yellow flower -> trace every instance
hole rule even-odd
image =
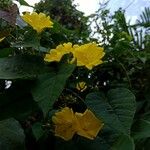
[[[61,52],[57,52],[56,50],[52,49],[49,54],[46,54],[44,60],[48,62],[57,61],[58,63],[61,59],[63,55]]]
[[[53,22],[51,21],[49,16],[45,17],[47,16],[43,13],[36,14],[38,13],[35,12],[31,13],[31,15],[28,11],[27,13],[24,13],[26,14],[22,16],[22,19],[26,22],[33,27],[33,29],[37,31],[38,33],[43,32],[41,31],[45,28],[52,28],[53,26]]]
[[[105,54],[102,47],[98,47],[96,43],[90,43],[79,46],[80,45],[71,45],[73,44],[69,42],[67,43],[61,44],[56,47],[56,49],[52,49],[47,55],[46,53],[44,60],[48,62],[56,61],[59,62],[63,56],[64,55],[68,53],[72,53],[73,55],[73,59],[68,63],[74,63],[76,59],[77,63],[77,66],[84,66],[91,70],[93,67],[98,65],[102,63],[102,58]]]
[[[0,42],[2,42],[5,38],[6,37],[2,37],[1,39],[0,37]]]
[[[61,137],[62,139],[67,140],[65,141],[71,140],[75,133],[79,135],[87,138],[92,140],[97,136],[98,132],[102,129],[103,125],[102,121],[101,121],[97,118],[95,116],[91,111],[87,109],[84,113],[76,113],[74,114],[72,109],[65,107],[59,112],[55,113],[55,116],[52,117],[52,120],[55,125],[55,136]]]
[[[80,125],[79,131],[78,129],[77,134],[84,137],[85,137],[92,140],[94,139],[102,128],[104,124],[103,125],[102,121],[97,118],[96,117],[88,108],[83,114],[81,113],[75,113],[75,115],[77,118],[78,121]]]
[[[63,139],[67,141],[71,139],[72,139],[73,135],[76,133],[77,121],[72,109],[71,109],[67,107],[64,108],[59,112],[56,113],[55,116],[52,117],[52,120],[55,125],[55,136],[61,137]]]
[[[101,60],[104,55],[105,55],[104,50],[103,48],[99,47],[98,47],[96,43],[90,43],[86,44],[79,46],[76,47],[73,52],[74,57],[77,59],[77,66],[84,66],[91,70],[93,67],[98,65],[102,63],[102,60]]]
[[[82,81],[82,82],[77,83],[76,87],[77,89],[78,90],[82,92],[87,89],[87,87],[86,82]]]
[[[56,61],[59,62],[63,56],[63,55],[71,52],[73,48],[72,45],[73,44],[69,42],[67,43],[61,44],[56,47],[56,49],[49,50],[51,51],[47,54],[45,56],[44,60],[48,62]]]

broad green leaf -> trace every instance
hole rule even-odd
[[[112,128],[120,132],[122,132],[126,134],[129,134],[131,125],[133,120],[133,118],[135,111],[136,108],[135,103],[135,98],[133,94],[128,89],[122,88],[116,88],[118,89],[113,89],[107,92],[106,98],[102,93],[99,92],[95,93],[89,93],[91,94],[87,95],[86,100],[87,106],[93,110],[96,114],[98,116],[103,120],[105,125],[107,125]]]
[[[121,135],[112,147],[111,149],[114,150],[135,150],[135,147],[134,142],[132,138],[126,135]]]
[[[140,119],[138,120],[134,123],[134,124],[132,128],[132,135],[135,140],[137,140],[145,138],[149,138],[150,136],[150,120]]]
[[[34,136],[35,136],[36,140],[39,140],[43,135],[45,133],[43,129],[42,128],[42,124],[38,122],[39,123],[35,123],[32,127],[32,131]]]
[[[74,69],[74,65],[68,64],[63,64],[65,65],[61,65],[57,72],[54,71],[50,73],[42,75],[40,75],[35,86],[32,90],[33,97],[36,102],[38,102],[38,103],[42,110],[45,116],[51,108],[55,100],[57,100],[61,93],[65,85],[66,81],[72,73]]]
[[[30,6],[25,0],[19,0],[19,2],[21,5]]]
[[[44,72],[45,70],[45,65],[42,59],[41,58],[34,55],[18,55],[20,56],[8,57],[4,58],[0,58],[0,79],[27,79],[34,78],[39,74]]]
[[[9,119],[0,121],[0,150],[24,150],[25,148],[25,137],[24,132],[21,127],[19,123],[19,122],[12,118]]]
[[[99,137],[97,137],[97,138],[93,140],[88,140],[90,139],[83,138],[79,136],[76,137],[72,140],[65,142],[67,141],[62,140],[59,138],[57,138],[55,145],[55,149],[58,150],[70,150],[68,149],[75,150],[110,150],[111,146],[112,145],[110,145],[103,139]]]
[[[106,141],[102,138],[100,137],[95,138],[94,140],[90,140],[85,138],[79,137],[77,141],[75,141],[75,145],[76,145],[78,150],[84,150],[82,149],[89,150],[109,150],[111,147],[111,145]]]

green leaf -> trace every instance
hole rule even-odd
[[[59,138],[58,137],[55,143],[55,149],[58,150],[70,150],[68,149],[75,150],[109,150],[111,149],[111,145],[109,145],[106,141],[99,137],[95,138],[97,139],[91,140],[78,136],[76,136],[73,140],[67,141],[67,142]]]
[[[61,93],[65,85],[66,81],[72,73],[74,69],[75,66],[70,64],[63,64],[65,65],[61,65],[57,72],[53,71],[53,72],[42,75],[40,75],[37,81],[37,82],[36,86],[32,89],[32,94],[34,98],[35,101],[38,102],[38,103],[44,114],[45,115],[47,114],[50,109],[51,109],[53,104],[55,100],[57,100]]]
[[[0,121],[0,149],[3,150],[24,150],[25,148],[25,137],[24,132],[21,127],[19,123],[19,122],[12,118],[9,119]]]
[[[42,128],[42,124],[38,122],[39,123],[35,123],[32,127],[33,135],[35,136],[36,140],[39,140],[44,134],[45,133],[43,129]]]
[[[19,0],[19,3],[22,5],[29,6],[32,7],[24,0]]]
[[[89,150],[100,150],[98,149],[105,150],[109,150],[111,147],[111,145],[102,138],[100,137],[98,137],[93,140],[85,139],[87,138],[78,137],[78,139],[75,144],[76,145],[78,150],[84,150],[82,149]]]
[[[40,40],[39,36],[35,30],[30,30],[24,34],[23,40],[15,42],[16,43],[12,43],[12,47],[20,48],[21,47],[27,48],[31,48],[31,47],[35,50],[39,52],[39,51],[42,52],[48,52],[49,50],[49,48],[46,48],[42,46],[40,46]],[[18,19],[18,23],[20,23],[20,26],[26,26],[22,24],[24,23],[20,18],[20,22]]]
[[[38,74],[43,73],[46,69],[45,70],[45,65],[42,59],[41,58],[34,55],[21,55],[19,56],[10,57],[4,58],[0,58],[0,79],[26,79],[35,78]]]
[[[10,56],[8,55],[12,54],[13,49],[11,48],[3,48],[5,49],[1,49],[0,52],[0,58]]]
[[[150,136],[150,120],[140,119],[138,120],[134,123],[134,124],[132,128],[132,135],[135,140],[141,140],[139,139],[149,138]]]
[[[126,135],[121,135],[112,147],[111,149],[114,150],[135,150],[135,147],[134,142],[132,138]]]
[[[95,93],[89,93],[91,94],[87,95],[86,100],[87,106],[91,108],[96,114],[97,115],[103,120],[105,125],[107,125],[111,128],[115,129],[117,131],[122,132],[126,134],[129,134],[131,125],[133,120],[133,118],[135,111],[136,108],[135,103],[135,98],[133,94],[128,89],[122,88],[116,88],[118,89],[113,89],[107,92],[106,98],[102,93],[99,92]]]

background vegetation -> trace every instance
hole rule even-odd
[[[112,15],[106,8],[107,3],[100,7],[98,11],[87,18],[72,4],[72,0],[45,0],[35,6],[35,12],[43,12],[51,16],[54,23],[54,27],[43,31],[40,39],[34,30],[23,22],[19,16],[17,7],[8,0],[0,2],[0,38],[6,37],[0,44],[0,149],[4,150],[39,149],[45,150],[49,149],[64,150],[70,149],[75,150],[79,149],[94,150],[135,150],[148,150],[150,145],[150,48],[150,8],[148,7],[142,12],[136,23],[131,25],[126,19],[124,10],[120,9]],[[94,111],[96,115],[102,119],[105,125],[103,129],[95,140],[92,141],[76,136],[70,141],[66,142],[58,138],[54,137],[51,127],[51,117],[56,110],[64,106],[68,106],[79,112],[83,112],[87,107]],[[94,41],[104,47],[106,53],[103,64],[95,67],[90,71],[83,67],[75,67],[64,62],[65,58],[59,63],[54,63],[46,64],[43,60],[44,55],[49,49],[54,48],[60,43],[71,42],[74,44],[83,44],[91,41]],[[83,92],[76,90],[76,84],[81,81],[86,82],[87,88]],[[94,33],[91,29],[91,22],[95,27]],[[23,0],[19,0],[21,4],[28,5]]]

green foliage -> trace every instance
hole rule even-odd
[[[77,10],[75,5],[72,4],[73,0],[45,0],[43,1],[42,1],[35,6],[35,8],[37,12],[43,12],[51,16],[51,17],[55,22],[54,28],[53,30],[52,28],[52,33],[51,38],[55,44],[56,42],[56,41],[59,37],[58,45],[60,42],[69,41],[75,43],[79,42],[80,40],[80,43],[83,42],[89,41],[89,36],[91,31],[89,26],[87,25],[88,21],[88,17],[85,17],[82,12],[81,12]],[[57,31],[58,32],[53,32],[54,29]]]
[[[130,150],[134,150],[135,149],[134,142],[132,138],[126,135],[121,135],[115,143],[112,148],[112,150],[128,150],[126,149]]]
[[[44,0],[35,6],[35,12],[43,12],[51,17],[54,24],[52,29],[44,29],[41,33],[37,33],[33,28],[23,21],[18,13],[18,8],[9,1],[1,1],[0,4],[0,149],[5,150],[9,150],[24,149],[28,150],[32,149],[45,150],[51,149],[56,150],[83,150],[81,149],[90,150],[134,150],[149,149],[150,139],[150,100],[150,55],[149,51],[150,43],[150,37],[149,33],[150,29],[150,9],[146,8],[141,14],[139,19],[134,25],[126,21],[125,10],[119,9],[112,16],[106,8],[107,3],[101,7],[96,13],[86,18],[82,12],[78,11],[72,0]],[[71,141],[65,141],[53,135],[55,127],[51,118],[57,111],[66,106],[72,108],[74,112],[83,113],[88,107],[104,124],[104,126],[95,139],[90,140],[75,134]],[[63,57],[60,62],[44,62],[45,54],[55,48],[60,44],[71,42],[74,44],[82,44],[94,41],[103,46],[105,51],[104,63],[95,67],[91,70],[81,67],[76,67],[76,60],[73,64],[67,62],[72,59],[72,55],[68,54]],[[87,88],[83,91],[79,91],[76,87],[76,83],[85,81]],[[23,0],[19,0],[21,5],[29,5]],[[95,25],[94,31],[91,31],[91,23]],[[92,34],[97,36],[97,38],[93,38]]]
[[[19,2],[21,5],[30,6],[25,0],[19,0]]]
[[[0,8],[6,8],[10,6],[11,4],[12,6],[12,0],[1,0],[0,3]]]
[[[43,72],[45,72],[46,68],[43,62],[40,57],[32,55],[31,56],[25,55],[17,55],[19,56],[9,57],[1,58],[0,61],[0,79],[27,79],[34,78],[39,74]]]
[[[7,150],[11,149],[13,150],[20,149],[24,150],[25,149],[25,145],[24,141],[25,137],[24,132],[19,123],[19,122],[12,118],[6,120],[0,121],[0,149]]]
[[[27,48],[32,47],[34,47],[37,51],[40,45],[38,36],[35,31],[30,30],[30,31],[25,32],[23,37],[19,42],[19,40],[11,45],[14,47],[18,47],[18,48],[22,46]]]
[[[116,89],[109,90],[106,97],[101,93],[92,93],[88,95],[87,94],[86,101],[87,105],[103,120],[105,124],[114,129],[117,131],[127,134],[131,133],[130,132],[130,129],[135,111],[135,98],[133,94],[128,90],[123,88],[120,88]]]
[[[42,128],[42,124],[40,123],[36,123],[32,126],[32,130],[33,134],[35,137],[37,141],[43,136],[44,132]]]
[[[149,7],[145,8],[145,9],[140,16],[140,20],[138,20],[139,23],[145,27],[149,27],[150,25],[150,8]]]
[[[148,115],[150,114],[146,115],[139,119],[134,122],[132,129],[132,134],[133,138],[137,141],[145,138],[149,138],[150,137],[150,133],[148,132],[150,132],[149,127],[150,129],[150,115]]]
[[[103,131],[102,135],[99,136],[105,141],[106,140],[107,141],[107,145],[112,146],[112,149],[120,149],[120,150],[124,149],[129,149],[133,150],[134,148],[134,143],[131,137],[130,136],[131,129],[130,129],[132,124],[136,106],[135,105],[135,98],[133,94],[128,89],[122,88],[118,88],[116,89],[111,89],[106,95],[106,97],[104,93],[97,92],[88,94],[86,98],[86,102],[90,109],[92,109],[99,118],[102,119],[106,127]],[[101,145],[105,147],[105,144],[101,143]]]
[[[65,85],[66,81],[72,73],[74,69],[74,65],[70,65],[64,64],[65,65],[61,65],[56,71],[52,71],[49,73],[42,75],[39,76],[36,84],[34,88],[33,86],[32,93],[33,97],[36,102],[38,102],[38,104],[41,108],[45,116],[49,111],[51,109],[52,109],[53,104],[55,100],[57,100],[63,90],[63,89]]]

